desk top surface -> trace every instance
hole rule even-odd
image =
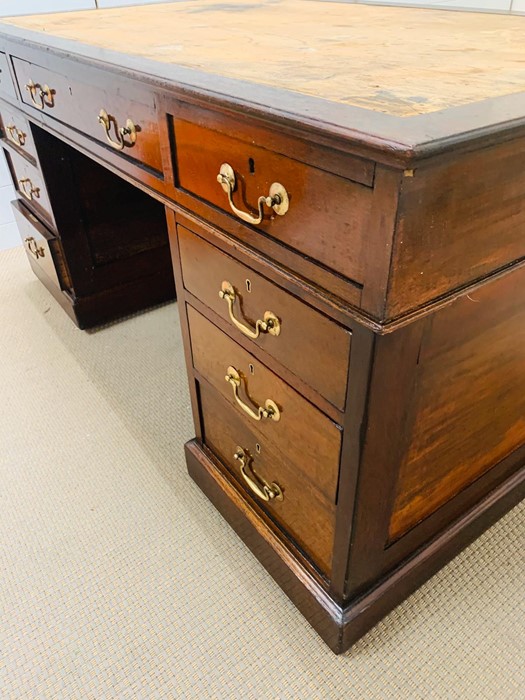
[[[525,17],[373,6],[304,0],[192,0],[184,2],[11,18],[3,20],[6,24],[35,32],[154,61],[195,69],[205,73],[272,87],[398,117],[411,117],[523,92],[525,83]]]

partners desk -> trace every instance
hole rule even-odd
[[[197,437],[186,445],[188,471],[331,648],[340,653],[524,496],[525,478],[525,18],[290,0],[234,1],[192,0],[171,4],[10,19],[1,25],[0,72],[2,143],[19,197],[14,205],[29,261],[48,289],[82,328],[173,298],[174,269]]]

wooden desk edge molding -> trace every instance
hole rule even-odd
[[[36,274],[82,328],[173,298],[175,276],[196,434],[186,447],[188,471],[335,653],[340,653],[525,495],[525,171],[524,18],[297,0],[222,3],[218,0],[191,0],[169,4],[13,18],[0,24],[0,112],[3,147],[18,194],[15,211],[30,262]]]

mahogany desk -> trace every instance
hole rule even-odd
[[[525,489],[525,52],[525,18],[287,0],[227,3],[196,0],[173,4],[13,19],[1,25],[0,75],[2,142],[19,195],[15,206],[28,257],[36,273],[79,325],[86,327],[172,297],[174,266],[197,437],[186,446],[188,471],[334,651],[341,652],[522,497]]]

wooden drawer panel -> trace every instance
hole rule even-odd
[[[0,114],[3,137],[10,145],[14,146],[23,154],[28,157],[35,163],[37,159],[37,153],[29,122],[26,118],[20,111],[6,103],[0,103]]]
[[[119,77],[119,87],[116,91],[114,81],[108,80],[107,75],[94,73],[92,84],[83,83],[24,60],[13,57],[17,80],[23,102],[38,111],[49,115],[106,145],[111,148],[104,126],[99,121],[100,110],[105,110],[110,119],[110,136],[113,141],[123,140],[118,131],[126,126],[129,118],[136,127],[136,141],[132,143],[132,136],[124,135],[124,147],[120,149],[123,154],[148,166],[160,174],[162,167],[155,101],[154,94],[134,82]],[[52,91],[49,97],[39,95],[39,89],[47,87]],[[37,85],[33,92],[25,86]]]
[[[14,201],[12,205],[15,218],[24,247],[30,263],[36,275],[48,286],[49,282],[60,289],[71,289],[71,284],[60,240],[52,235],[21,203]]]
[[[247,421],[256,432],[267,442],[271,442],[289,462],[294,463],[298,471],[325,495],[328,500],[335,503],[341,443],[341,429],[261,363],[254,356],[247,352],[192,307],[187,307],[194,367]],[[276,404],[278,410],[273,417],[264,417],[258,420],[258,406],[264,409],[268,399]],[[230,367],[238,372],[241,383],[235,387],[234,380],[226,381]],[[248,407],[255,415],[249,415],[239,402]]]
[[[330,575],[335,519],[335,507],[305,477],[303,472],[297,470],[274,444],[266,441],[253,431],[244,418],[234,410],[207,384],[200,384],[200,392],[205,444],[212,450],[252,497],[282,528],[286,534],[293,538],[325,574]],[[239,452],[239,448],[245,451],[246,474],[261,487],[264,479],[270,485],[275,482],[282,491],[283,500],[273,499],[267,502],[261,499],[244,480],[241,473],[241,462],[233,456]]]
[[[364,250],[370,235],[370,215],[373,192],[371,188],[272,150],[272,135],[264,132],[252,133],[247,125],[242,121],[229,127],[227,132],[219,131],[211,112],[207,118],[200,111],[194,122],[178,118],[173,119],[174,140],[176,147],[176,182],[180,188],[201,198],[225,211],[239,221],[240,217],[232,211],[227,194],[217,179],[222,164],[229,164],[234,171],[236,184],[232,196],[233,203],[239,210],[256,215],[259,197],[269,195],[272,183],[281,183],[289,196],[289,209],[284,215],[278,215],[267,206],[263,207],[264,219],[253,227],[267,234],[314,260],[356,282],[364,283]],[[330,167],[330,152],[326,153],[325,163]],[[254,234],[253,245],[257,245],[257,238]]]
[[[0,93],[2,93],[11,99],[16,99],[16,94],[14,85],[10,73],[7,55],[3,52],[0,52]]]
[[[232,313],[244,326],[254,329],[256,320],[262,319],[266,311],[272,312],[279,321],[280,331],[279,335],[261,332],[253,342],[308,384],[339,409],[345,408],[347,377],[350,353],[351,333],[249,268],[219,250],[185,228],[178,225],[178,236],[184,283],[186,289],[230,324],[233,339],[243,335],[231,320],[227,299],[219,296],[223,283],[228,281],[235,291]]]
[[[10,168],[13,181],[15,188],[25,204],[37,214],[51,225],[54,226],[54,220],[51,206],[44,181],[40,171],[25,158],[21,155],[12,151],[5,152],[7,161]]]

